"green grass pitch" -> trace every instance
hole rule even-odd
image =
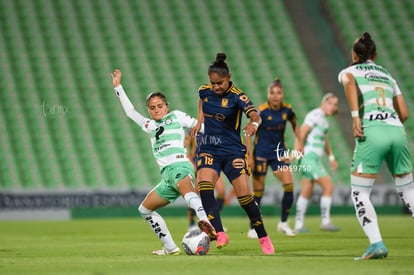
[[[26,221],[18,222],[6,221],[0,222],[0,274],[221,274],[388,274],[412,274],[414,267],[414,220],[407,215],[378,215],[384,241],[389,250],[388,258],[382,260],[354,261],[354,257],[360,256],[369,243],[355,217],[346,215],[333,217],[334,222],[343,229],[336,233],[326,233],[319,231],[320,218],[316,216],[308,216],[306,223],[311,232],[293,237],[288,237],[276,232],[277,217],[264,217],[265,223],[276,249],[276,255],[262,255],[257,240],[246,239],[246,231],[248,226],[247,217],[222,217],[230,239],[230,244],[221,250],[216,249],[214,241],[208,256],[152,256],[150,251],[160,248],[161,244],[144,221],[140,218],[86,219],[67,221]],[[176,242],[180,244],[188,224],[185,218],[167,217],[167,222]]]

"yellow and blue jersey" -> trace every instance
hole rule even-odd
[[[208,153],[221,156],[232,155],[239,152],[245,153],[246,149],[241,136],[241,125],[243,112],[248,116],[251,111],[256,111],[256,108],[246,95],[230,81],[230,86],[223,95],[217,96],[213,91],[211,85],[204,85],[199,88],[199,96],[202,102],[202,108],[204,116],[204,134],[199,136],[197,139],[198,152]]]
[[[254,152],[255,157],[259,157],[269,159],[273,159],[277,158],[276,150],[279,150],[279,153],[283,152],[286,147],[284,137],[287,122],[289,121],[295,123],[296,121],[296,116],[290,104],[283,102],[281,107],[277,110],[271,109],[267,102],[258,107],[262,121],[262,122],[256,134]]]

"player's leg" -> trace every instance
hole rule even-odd
[[[192,208],[188,207],[187,206],[187,210],[188,226],[188,232],[193,230],[198,229],[198,227],[195,222],[196,213],[195,212]]]
[[[161,183],[149,192],[143,201],[138,208],[139,213],[145,220],[147,222],[154,233],[159,239],[163,244],[163,249],[153,251],[153,255],[172,255],[179,254],[180,250],[174,241],[165,221],[162,217],[156,210],[169,204],[168,200],[161,197],[158,192],[162,192]]]
[[[193,230],[198,229],[198,225],[197,227],[195,220],[196,214],[194,210],[190,207],[188,207],[187,210],[187,216],[189,225],[188,226],[188,232]],[[195,187],[197,194],[198,192],[198,190],[196,185]],[[195,166],[194,164],[193,162],[193,166]]]
[[[305,177],[303,177],[301,181],[301,192],[297,200],[296,205],[295,227],[295,232],[305,232],[308,230],[304,227],[305,221],[305,217],[310,198],[311,198],[314,184],[311,180]]]
[[[210,222],[216,230],[216,247],[221,248],[229,243],[229,240],[227,235],[224,231],[220,214],[214,192],[215,187],[214,183],[217,181],[219,174],[217,171],[211,168],[201,168],[199,167],[197,172],[198,186],[199,191],[203,206]]]
[[[188,206],[195,211],[195,213],[199,220],[198,224],[199,228],[209,235],[210,239],[216,239],[216,232],[212,225],[211,225],[205,212],[200,198],[195,189],[193,184],[193,180],[191,174],[181,179],[177,182],[177,186],[178,190],[183,197]],[[176,172],[180,174],[180,171]]]
[[[216,182],[215,185],[216,200],[217,202],[219,211],[221,211],[223,207],[225,199],[225,183],[223,177],[223,175],[220,175],[220,176]]]
[[[202,153],[198,156],[197,167],[197,178],[198,188],[203,207],[207,215],[208,219],[215,229],[218,234],[223,235],[219,232],[224,232],[219,210],[217,202],[215,196],[215,184],[217,181],[221,171],[220,166],[220,159],[214,157],[209,154]]]
[[[264,254],[274,254],[274,248],[269,236],[267,234],[259,207],[255,201],[250,188],[248,174],[240,174],[238,177],[231,180],[233,187],[239,203],[249,217],[250,222],[255,230],[257,235]],[[229,174],[228,177],[232,178]]]
[[[254,199],[259,207],[260,208],[262,198],[264,194],[265,184],[265,179],[267,171],[267,163],[266,159],[262,158],[256,158],[254,162],[254,167],[252,179],[252,183]],[[247,234],[248,239],[249,238],[258,238],[257,234],[253,226],[253,224],[250,224],[250,228]]]
[[[406,136],[403,129],[392,129],[394,130],[388,134],[393,135],[394,139],[393,145],[391,151],[386,155],[385,159],[388,167],[394,178],[396,190],[404,204],[411,212],[414,218],[414,184],[412,171],[411,156],[408,148],[408,144]]]
[[[281,168],[281,169],[274,170],[274,175],[281,181],[283,189],[283,194],[281,206],[281,214],[280,221],[278,224],[278,231],[283,233],[287,236],[294,236],[296,235],[293,230],[289,227],[288,222],[288,218],[293,204],[294,198],[293,194],[294,190],[293,178],[292,174],[290,170]]]
[[[351,174],[351,196],[356,213],[357,218],[364,232],[369,239],[370,245],[361,257],[355,259],[368,259],[383,258],[387,256],[388,252],[383,243],[378,223],[376,211],[370,199],[371,192],[375,179],[372,174],[363,174],[357,175]]]
[[[263,158],[256,158],[254,164],[255,164],[252,179],[253,190],[254,198],[256,202],[259,206],[260,208],[261,201],[264,193],[265,185],[265,179],[267,172],[267,160]]]
[[[253,185],[253,191],[254,199],[260,209],[261,201],[263,196],[264,190],[265,176],[261,175],[253,175],[253,181],[252,179]],[[248,239],[249,238],[258,238],[256,231],[252,223],[250,223],[250,228],[247,234]]]
[[[322,219],[320,228],[322,231],[326,231],[335,232],[340,230],[339,227],[338,227],[331,223],[330,213],[332,201],[332,197],[334,188],[334,186],[331,179],[328,175],[321,177],[320,177],[315,181],[321,186],[322,190],[322,194],[320,202],[321,215],[321,219]]]
[[[394,177],[395,181],[396,190],[404,204],[409,210],[412,214],[413,218],[414,216],[414,187],[413,174],[411,173],[407,173],[409,174],[397,175]]]
[[[225,160],[223,170],[233,186],[234,191],[240,205],[244,210],[248,217],[250,222],[253,226],[258,236],[258,239],[264,254],[274,254],[274,247],[265,229],[260,209],[254,199],[249,182],[249,170],[248,170],[245,156],[236,157],[231,157]]]

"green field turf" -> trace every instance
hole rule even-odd
[[[337,233],[324,233],[319,231],[319,216],[311,216],[307,218],[307,226],[312,232],[292,237],[287,237],[275,231],[276,217],[265,217],[265,222],[276,249],[276,255],[262,255],[258,241],[246,238],[247,218],[241,217],[223,217],[230,239],[230,245],[220,250],[216,249],[213,242],[208,256],[152,256],[150,251],[162,247],[142,218],[84,219],[68,221],[44,221],[0,222],[0,274],[221,274],[394,274],[414,274],[414,220],[408,216],[378,215],[385,243],[389,250],[389,257],[383,260],[353,261],[354,257],[361,255],[368,242],[354,216],[334,216],[334,222],[343,229]],[[178,244],[185,232],[187,225],[186,218],[165,218]]]

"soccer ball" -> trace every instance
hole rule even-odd
[[[186,233],[183,237],[182,241],[182,245],[183,249],[187,255],[205,255],[209,252],[210,246],[210,240],[208,235],[204,232],[199,229],[197,229]]]

